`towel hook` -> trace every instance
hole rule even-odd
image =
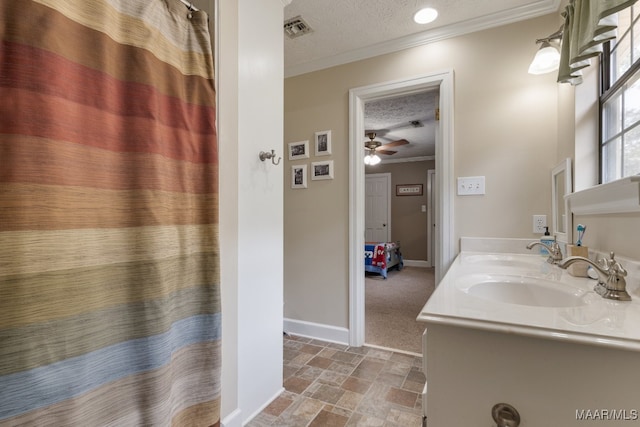
[[[520,415],[516,409],[512,406],[506,403],[499,403],[494,405],[492,409],[492,416],[498,427],[518,427],[520,424]]]
[[[271,159],[272,163],[272,164],[277,165],[281,162],[281,158],[280,156],[276,162],[275,158],[276,158],[275,150],[272,149],[271,152],[267,152],[261,151],[259,155],[260,160],[263,161],[268,160],[266,159]]]

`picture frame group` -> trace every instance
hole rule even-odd
[[[334,164],[333,160],[311,161],[310,168],[308,163],[291,165],[291,189],[306,189],[308,186],[308,177],[310,172],[312,180],[317,181],[334,179]],[[326,156],[330,156],[332,152],[331,130],[315,131],[313,144],[314,148],[314,155],[318,157]],[[291,161],[306,159],[310,157],[309,139],[302,141],[292,142],[288,144],[288,159]]]

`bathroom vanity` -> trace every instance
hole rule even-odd
[[[638,287],[637,265],[621,261],[629,271],[627,288],[633,299],[629,302],[618,302],[604,299],[593,291],[594,279],[573,277],[535,252],[523,251],[527,240],[512,239],[513,252],[465,251],[465,246],[417,318],[426,323],[423,348],[425,374],[427,379],[425,411],[429,427],[473,426],[484,427],[496,425],[492,417],[492,408],[499,403],[511,404],[519,413],[521,426],[577,426],[640,425],[640,294]]]

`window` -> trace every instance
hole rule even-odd
[[[601,164],[601,182],[605,183],[624,177],[640,174],[640,10],[640,6],[633,6],[618,12],[617,38],[605,44],[601,65],[601,95],[600,99],[601,113],[601,146],[600,150]]]

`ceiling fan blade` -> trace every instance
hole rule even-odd
[[[401,139],[399,140],[393,141],[389,143],[384,144],[384,147],[392,147],[404,145],[409,144],[409,143],[410,142],[405,139]]]
[[[376,153],[388,155],[391,155],[397,153],[397,151],[382,149],[376,149]]]

